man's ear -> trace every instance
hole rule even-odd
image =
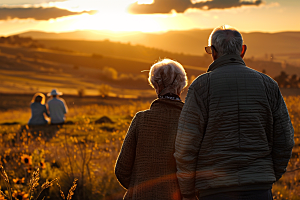
[[[213,61],[214,59],[215,61],[218,57],[218,52],[216,51],[215,50],[212,46],[211,48]]]
[[[245,45],[242,46],[242,51],[240,56],[243,58],[246,52],[247,48],[247,46]]]

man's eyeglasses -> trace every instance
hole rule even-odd
[[[212,54],[212,48],[215,49],[213,50],[217,52],[216,48],[212,45],[213,46],[209,46],[205,47],[205,50],[207,54]]]

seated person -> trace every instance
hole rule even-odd
[[[48,92],[48,96],[51,96],[52,98],[48,100],[48,104],[50,115],[51,120],[51,124],[55,125],[59,125],[64,124],[65,120],[65,115],[68,111],[68,109],[64,99],[60,98],[59,99],[59,95],[62,95],[62,92],[59,92],[55,89],[53,89],[49,94]]]
[[[45,95],[41,93],[36,93],[33,97],[30,107],[31,107],[31,117],[28,123],[28,125],[44,125],[48,124],[48,122],[45,118],[45,115],[49,117],[49,116],[45,103]]]

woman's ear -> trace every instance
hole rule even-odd
[[[182,92],[182,89],[181,91],[179,87],[177,90],[177,95],[180,96]]]
[[[158,95],[160,92],[159,87],[157,83],[155,82],[154,81],[153,85],[156,92]]]

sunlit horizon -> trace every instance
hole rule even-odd
[[[83,1],[79,0],[68,0],[60,2],[54,0],[47,2],[36,0],[31,0],[31,3],[22,3],[22,0],[4,0],[4,2],[0,7],[1,9],[16,8],[12,16],[18,16],[18,12],[24,8],[54,8],[58,10],[54,13],[52,18],[49,13],[48,20],[40,19],[33,13],[28,18],[16,17],[9,17],[1,16],[0,21],[1,29],[0,36],[7,36],[30,31],[38,31],[59,33],[89,30],[101,31],[122,32],[164,33],[162,32],[199,29],[211,29],[224,24],[228,24],[236,28],[242,32],[265,32],[270,33],[292,31],[300,31],[300,24],[295,24],[293,19],[300,18],[299,13],[295,11],[300,8],[300,3],[293,0],[286,1],[282,0],[277,0],[276,2],[266,1],[260,5],[256,6],[244,6],[209,10],[205,7],[201,9],[193,8],[189,8],[182,12],[178,12],[174,9],[167,13],[137,14],[132,14],[128,12],[129,6],[136,2],[150,5],[156,1],[150,0],[121,0],[99,1],[87,0]],[[59,12],[70,12],[63,16],[54,15]],[[204,0],[200,1],[192,1],[193,2],[205,2]]]

